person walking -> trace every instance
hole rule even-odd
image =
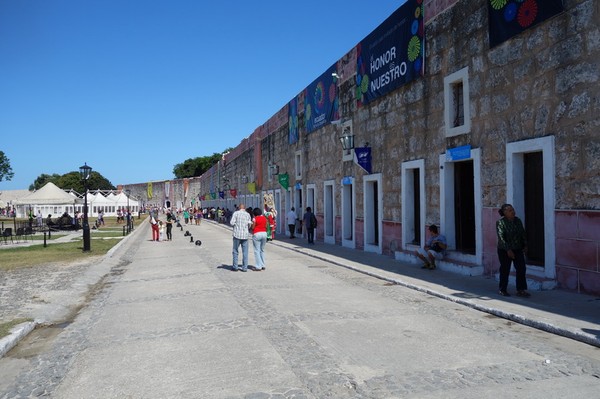
[[[297,216],[295,212],[295,208],[291,207],[290,211],[286,214],[286,220],[288,227],[290,235],[290,239],[296,238],[295,237],[295,231]]]
[[[252,221],[253,243],[255,262],[255,271],[261,271],[266,269],[264,251],[267,240],[267,231],[268,221],[267,217],[263,215],[260,208],[254,208],[253,212],[254,216]]]
[[[172,232],[173,222],[175,221],[175,217],[173,215],[170,210],[167,211],[166,222],[166,231],[167,241],[171,241],[172,239]]]
[[[152,241],[154,241],[158,242],[159,240],[159,226],[157,218],[153,217],[155,216],[151,214],[150,222],[152,231]]]
[[[307,207],[305,213],[303,217],[303,224],[307,234],[308,244],[314,244],[314,231],[317,226],[317,219],[312,211],[311,207]]]
[[[232,255],[233,259],[232,266],[233,271],[237,271],[239,269],[238,264],[239,250],[240,244],[242,248],[242,271],[246,273],[248,266],[248,241],[250,237],[250,233],[249,229],[252,223],[251,215],[245,210],[245,204],[240,204],[238,210],[233,213],[230,223],[233,228],[233,244]]]
[[[431,224],[428,229],[430,233],[430,237],[425,244],[424,248],[420,248],[415,251],[415,255],[424,262],[423,269],[436,270],[436,260],[440,260],[443,259],[447,245],[446,236],[439,234],[437,225]]]
[[[516,271],[516,284],[517,296],[526,297],[531,297],[527,290],[525,253],[527,252],[527,242],[525,229],[521,220],[517,217],[514,208],[511,204],[503,204],[499,211],[501,217],[496,223],[497,241],[497,250],[500,263],[499,276],[499,294],[506,297],[510,296],[507,289],[511,265],[513,263]]]

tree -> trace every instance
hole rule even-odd
[[[200,176],[209,170],[215,164],[222,159],[222,153],[215,153],[211,156],[197,157],[192,159],[188,159],[182,163],[174,166],[173,173],[176,178],[185,178],[189,177]]]
[[[49,182],[53,183],[58,187],[65,190],[73,189],[79,193],[84,193],[84,185],[81,179],[79,171],[72,171],[63,175],[53,174],[54,175],[43,174],[38,177],[30,187],[30,190],[39,189]],[[112,183],[96,171],[92,171],[87,185],[89,190],[116,190]]]
[[[4,180],[10,181],[13,177],[14,176],[14,172],[12,170],[9,159],[6,157],[3,151],[0,151],[0,182]]]

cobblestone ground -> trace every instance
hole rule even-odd
[[[214,268],[213,272],[223,285],[213,291],[215,296],[231,294],[246,316],[229,320],[192,324],[184,328],[167,328],[151,332],[107,337],[116,345],[130,344],[137,341],[150,341],[166,337],[185,337],[257,327],[302,385],[298,386],[284,386],[276,390],[246,393],[235,398],[434,398],[473,397],[577,397],[590,392],[590,384],[600,387],[600,351],[596,348],[528,328],[445,301],[317,260],[295,254],[282,254],[281,259],[304,264],[318,281],[320,275],[335,279],[340,286],[360,289],[395,303],[395,307],[364,311],[339,310],[334,306],[325,311],[303,308],[300,303],[296,312],[290,313],[281,312],[273,298],[261,295],[265,286],[240,283],[239,273],[233,273],[225,267]],[[338,354],[301,326],[307,323],[345,320],[365,322],[399,317],[408,313],[439,320],[438,329],[421,338],[408,326],[401,332],[407,340],[425,340],[432,346],[443,337],[457,333],[457,340],[472,333],[484,337],[490,349],[501,343],[528,354],[527,360],[497,362],[493,364],[475,363],[456,368],[445,368],[444,354],[440,353],[439,367],[424,371],[393,372],[399,365],[382,363],[380,368],[387,371],[371,377],[357,378]],[[114,268],[84,312],[71,324],[57,327],[52,339],[40,336],[40,341],[52,341],[44,350],[33,350],[31,354],[19,352],[0,360],[0,369],[5,380],[0,386],[1,398],[52,397],[61,382],[69,371],[77,354],[96,345],[88,337],[110,300],[111,286],[118,283],[141,244],[137,243],[130,247],[123,262]],[[16,302],[26,303],[35,297],[36,290],[45,288],[31,269],[20,272],[28,286],[16,296],[17,301],[2,310],[14,315],[26,315]],[[86,265],[74,265],[66,268],[46,269],[46,287],[57,289],[71,283]],[[11,299],[18,282],[16,274],[2,283],[2,304]],[[548,393],[553,385],[574,384],[580,378],[583,390],[566,393],[557,388],[554,396]],[[198,261],[205,265],[222,264],[224,257],[217,253],[206,251]],[[152,298],[156,301],[192,296],[196,293],[192,290]],[[271,290],[296,289],[294,282],[282,280],[280,285],[268,285]],[[508,383],[519,386],[521,391],[504,396],[502,387]],[[187,278],[189,274],[175,274],[170,279]],[[201,397],[181,392],[176,397]],[[135,299],[118,300],[117,305],[123,305]],[[397,359],[405,363],[419,359]],[[269,248],[274,253],[284,249]]]

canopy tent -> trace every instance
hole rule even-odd
[[[40,189],[18,199],[14,201],[17,212],[17,217],[26,217],[31,209],[34,215],[40,211],[45,218],[49,214],[60,216],[66,212],[73,216],[76,204],[81,204],[82,200],[73,195],[66,192],[58,187],[53,183],[49,182]]]

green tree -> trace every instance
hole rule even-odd
[[[55,174],[51,175],[45,174],[40,175],[30,187],[30,190],[39,189],[49,182],[53,183],[60,188],[66,190],[72,189],[80,193],[84,193],[84,185],[81,179],[79,171],[73,171],[62,175]],[[88,183],[88,190],[114,190],[116,189],[109,180],[96,171],[92,171]]]
[[[13,177],[14,176],[14,172],[12,170],[9,159],[6,157],[3,151],[0,151],[0,182],[4,180],[10,181]]]
[[[199,176],[203,174],[209,170],[215,164],[222,159],[222,153],[215,153],[210,156],[199,157],[188,159],[182,163],[174,165],[173,173],[176,178],[183,178]]]
[[[60,187],[57,183],[57,181],[61,176],[57,174],[50,175],[46,174],[41,174],[41,175],[37,177],[33,184],[29,186],[29,191],[37,190],[41,188],[49,182],[51,182],[55,184]]]

